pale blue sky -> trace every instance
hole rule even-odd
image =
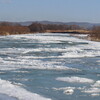
[[[100,0],[0,0],[0,21],[40,21],[45,20],[54,21],[71,22],[93,22],[100,23]]]

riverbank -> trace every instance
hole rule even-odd
[[[98,37],[94,36],[91,35],[93,34],[92,31],[88,30],[48,30],[45,32],[52,33],[69,33],[73,36],[77,37],[81,39],[87,39],[88,40],[100,42],[100,37],[96,36]],[[94,34],[95,34],[95,33],[94,32]]]
[[[91,32],[87,30],[46,30],[42,32],[33,32],[27,31],[29,32],[24,32],[20,33],[22,32],[16,32],[18,31],[11,33],[13,32],[8,32],[4,31],[0,33],[0,35],[10,35],[14,34],[12,35],[17,34],[22,34],[35,33],[66,33],[79,34],[89,34]]]
[[[92,40],[90,41],[95,41],[100,42],[100,38],[94,37],[88,37],[88,39]]]
[[[46,32],[51,33],[66,33],[79,34],[89,34],[91,32],[87,30],[46,30]]]
[[[64,30],[63,32],[62,30],[55,31],[54,29],[52,32],[51,30],[48,30],[44,32],[41,32],[41,33],[63,33],[63,34],[70,34],[72,36],[79,38],[79,39],[86,39],[86,40],[90,40],[90,41],[97,41],[97,42],[100,42],[100,39],[95,37],[92,37],[90,36],[90,31],[86,31],[86,30],[67,30],[68,31]],[[7,35],[18,35],[18,34],[11,34],[7,32],[4,33],[4,34],[0,34],[1,36],[7,36]],[[37,34],[40,33],[40,32],[35,32],[34,33],[33,32],[31,33],[30,31],[29,33],[22,33],[22,34]],[[19,35],[20,35],[20,34]]]
[[[1,36],[12,35],[25,34],[31,34],[44,33],[62,33],[67,34],[67,33],[79,38],[83,38],[83,37],[78,36],[83,34],[88,36],[86,37],[84,38],[90,40],[92,41],[96,41],[100,42],[100,37],[98,37],[91,35],[92,33],[92,31],[86,30],[48,30],[42,31],[38,32],[40,31],[34,32],[30,32],[30,30],[26,27],[21,26],[19,27],[20,26],[14,27],[16,26],[10,27],[6,26],[8,27],[3,27],[2,31],[1,29],[0,32],[1,30],[0,34]]]
[[[71,34],[71,36],[78,37],[76,38],[83,39],[93,41],[100,42],[100,39],[95,37],[91,37],[90,34]]]

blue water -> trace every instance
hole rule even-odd
[[[46,33],[44,34],[38,34],[18,35],[4,36],[0,36],[0,100],[27,100],[27,98],[30,100],[44,100],[50,98],[48,99],[55,100],[99,100],[100,98],[100,42],[96,42],[92,41],[79,39],[73,36],[70,36],[70,34],[52,34]],[[33,99],[35,94],[33,93],[38,94],[38,98]],[[43,97],[44,99],[40,98]]]

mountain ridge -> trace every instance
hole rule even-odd
[[[26,21],[22,22],[11,22],[9,23],[14,23],[21,24],[23,26],[28,26],[35,22],[37,23],[46,24],[58,24],[71,25],[80,25],[78,26],[82,27],[86,29],[90,29],[94,26],[100,26],[100,23],[96,23],[84,22],[61,22],[47,21]],[[0,21],[0,23],[5,22],[9,22],[7,21]]]

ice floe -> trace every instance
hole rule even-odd
[[[20,100],[52,100],[48,98],[45,98],[45,97],[38,95],[40,94],[32,93],[21,87],[13,84],[10,82],[5,80],[1,80],[0,78],[0,92],[1,94],[5,94],[12,97],[18,98]]]
[[[56,78],[56,80],[61,81],[73,83],[93,83],[94,81],[94,80],[86,78],[78,77],[60,77]]]

